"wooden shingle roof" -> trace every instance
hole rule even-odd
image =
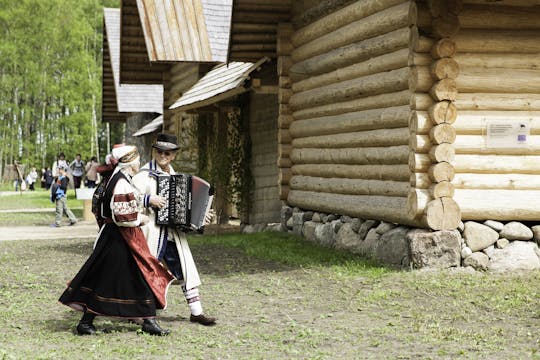
[[[121,83],[161,83],[162,79],[163,63],[182,62],[205,62],[216,63],[226,61],[232,6],[232,0],[122,0],[122,14],[121,73]]]
[[[103,98],[103,121],[120,120],[125,120],[125,115],[117,113],[142,112],[147,112],[162,113],[163,109],[163,85],[144,85],[120,84],[119,79],[120,35],[119,31],[120,27],[120,9],[105,8],[104,11],[104,61]]]
[[[252,72],[260,68],[263,63],[270,59],[264,58],[255,63],[245,62],[233,62],[226,64],[221,64],[216,66],[204,76],[192,87],[187,91],[174,103],[168,109],[179,111],[185,111],[205,106],[220,101],[249,90],[249,86],[246,86],[246,80],[248,80]]]

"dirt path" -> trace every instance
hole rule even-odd
[[[69,238],[70,239],[95,238],[98,232],[98,228],[95,222],[85,221],[80,221],[73,226],[52,227],[48,226],[22,226],[0,227],[0,241],[13,240],[38,240],[61,239]]]

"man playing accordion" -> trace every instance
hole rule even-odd
[[[168,225],[156,225],[156,209],[160,209],[166,206],[166,200],[162,197],[157,195],[157,176],[174,175],[175,172],[171,165],[179,148],[176,136],[168,134],[160,133],[153,145],[153,156],[151,161],[143,166],[139,172],[132,178],[135,186],[143,196],[144,213],[148,215],[150,220],[142,229],[146,237],[151,253],[165,263],[174,276],[182,283],[182,288],[191,312],[190,321],[204,325],[211,325],[215,324],[216,319],[204,314],[199,294],[198,287],[201,283],[199,275],[188,244],[185,233],[179,227]],[[205,219],[206,224],[210,222],[212,214],[210,212]]]

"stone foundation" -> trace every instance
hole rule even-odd
[[[459,230],[447,231],[433,231],[375,220],[354,218],[303,210],[284,206],[281,211],[281,223],[248,225],[243,227],[243,232],[248,233],[263,231],[287,231],[303,237],[307,240],[323,246],[344,250],[370,257],[387,264],[415,268],[437,268],[468,267],[476,270],[497,272],[502,271],[540,269],[540,225],[530,227],[518,222],[503,223],[494,221],[487,221],[482,224],[470,221],[460,224]]]

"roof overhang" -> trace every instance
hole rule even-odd
[[[243,62],[233,62],[226,64],[220,64],[215,67],[205,75],[168,108],[176,112],[192,110],[210,105],[250,90],[250,85],[246,86],[247,80],[249,80],[252,72],[258,70],[266,62],[270,60],[269,58],[263,58],[255,63]]]

